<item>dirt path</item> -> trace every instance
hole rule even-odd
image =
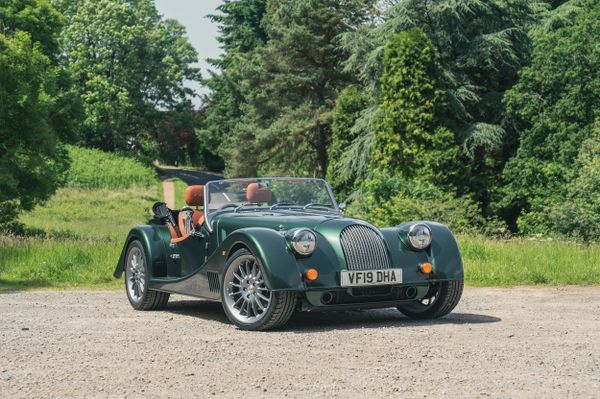
[[[167,310],[158,312],[135,312],[129,306],[123,292],[27,292],[0,294],[0,397],[213,397],[364,397],[512,397],[598,397],[600,390],[600,287],[481,289],[467,287],[462,301],[451,316],[434,322],[411,322],[392,309],[375,311],[295,315],[286,330],[258,333],[240,331],[227,322],[219,304],[174,297]]]
[[[177,177],[184,181],[189,185],[203,185],[212,180],[219,180],[224,178],[220,175],[212,173],[193,170],[172,168],[161,168],[164,172]]]
[[[174,209],[175,207],[175,192],[174,185],[173,181],[169,179],[166,179],[162,181],[163,194],[164,200],[168,208]]]

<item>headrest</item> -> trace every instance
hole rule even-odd
[[[204,206],[204,186],[200,185],[192,185],[187,187],[184,193],[184,199],[185,203],[189,206]]]
[[[272,198],[272,194],[271,190],[267,187],[262,187],[257,183],[252,183],[248,185],[246,192],[246,198],[248,202],[253,203],[261,203],[270,202]]]

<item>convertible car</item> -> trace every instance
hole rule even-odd
[[[459,303],[463,288],[463,273],[461,257],[455,240],[449,229],[438,223],[426,221],[407,222],[398,226],[380,229],[365,221],[345,216],[326,181],[314,178],[253,178],[211,181],[204,186],[189,186],[184,193],[186,207],[172,211],[163,202],[153,205],[154,218],[146,224],[133,228],[128,235],[114,274],[117,279],[125,273],[125,291],[134,310],[151,310],[163,308],[173,293],[220,301],[229,320],[240,328],[250,330],[266,330],[284,325],[295,311],[363,309],[393,307],[412,319],[435,318],[448,314]]]

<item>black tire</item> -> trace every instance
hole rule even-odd
[[[431,287],[430,291],[426,297],[429,297],[429,303],[424,304],[422,300],[417,300],[405,305],[399,306],[398,310],[410,318],[415,319],[433,319],[445,316],[453,310],[459,302],[462,295],[464,282],[461,280],[448,281],[440,282]]]
[[[229,285],[228,276],[230,268],[237,268],[241,258],[246,259],[253,259],[256,263],[261,273],[264,273],[264,269],[259,259],[246,249],[240,249],[230,256],[225,267],[221,281],[221,298],[224,311],[230,321],[241,329],[255,331],[259,331],[273,329],[284,325],[289,319],[295,310],[297,297],[295,292],[284,291],[280,292],[271,292],[269,289],[270,301],[258,320],[253,322],[244,322],[241,315],[232,313],[237,309],[231,310],[229,304],[230,299],[225,298],[230,295],[228,289]]]
[[[143,311],[164,309],[171,294],[149,289],[149,275],[145,252],[140,240],[133,240],[128,247],[124,265],[125,273],[125,289],[129,302],[134,309]],[[132,261],[135,255],[138,257],[137,263],[141,257],[143,269],[143,275],[134,273],[132,269],[133,266]],[[130,285],[132,282],[132,278],[137,279],[138,289],[134,290]],[[139,284],[139,281],[143,281],[143,284]]]

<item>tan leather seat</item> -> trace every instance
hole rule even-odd
[[[204,223],[204,211],[202,210],[190,208],[193,207],[204,207],[204,186],[200,185],[193,185],[187,187],[184,193],[184,200],[188,207],[184,208],[179,212],[178,219],[178,226],[182,236],[180,237],[174,236],[175,229],[170,227],[171,235],[171,242],[174,243],[181,242],[190,236],[195,230],[195,226]]]
[[[269,203],[272,199],[272,194],[271,190],[267,187],[261,187],[259,183],[252,183],[248,185],[246,192],[246,198],[248,202],[253,203]]]

